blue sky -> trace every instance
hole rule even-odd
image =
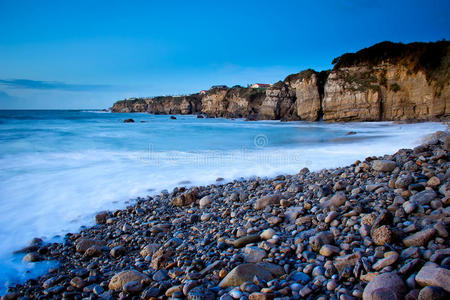
[[[243,85],[255,82],[273,83],[291,74],[310,67],[319,70],[331,68],[332,59],[346,52],[353,52],[378,42],[388,40],[398,42],[433,41],[450,38],[450,1],[381,1],[373,0],[293,1],[120,1],[46,1],[0,0],[0,109],[19,109],[108,108],[114,101],[127,97],[190,93],[209,88],[212,84]]]

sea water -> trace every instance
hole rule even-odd
[[[387,122],[330,124],[326,123],[263,121],[251,122],[240,120],[199,118],[187,115],[177,116],[175,120],[166,115],[137,114],[117,114],[98,111],[56,111],[0,111],[0,294],[4,293],[5,285],[22,281],[43,271],[49,264],[21,263],[22,255],[11,255],[13,251],[24,247],[32,238],[37,237],[50,241],[79,229],[81,225],[92,225],[95,213],[102,210],[123,208],[131,198],[159,193],[164,189],[170,190],[177,186],[205,185],[215,183],[218,176],[227,181],[258,176],[264,177],[282,174],[293,174],[305,167],[314,170],[344,166],[369,156],[393,153],[399,149],[417,145],[424,136],[438,130],[445,129],[445,125],[438,123],[398,124]],[[135,123],[123,123],[127,118],[133,118]]]

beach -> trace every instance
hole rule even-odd
[[[440,132],[428,138],[425,144],[381,156],[371,156],[343,167],[313,171],[303,168],[296,174],[264,178],[260,177],[193,187],[180,187],[151,196],[136,199],[135,203],[123,209],[100,212],[95,217],[96,225],[65,235],[62,243],[47,243],[36,238],[23,252],[25,261],[57,260],[60,264],[41,277],[10,288],[6,299],[43,296],[48,298],[153,299],[162,298],[219,299],[377,299],[381,296],[414,299],[418,297],[446,295],[449,291],[449,241],[448,236],[450,187],[449,183],[448,154],[450,140],[448,132]]]

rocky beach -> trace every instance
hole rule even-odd
[[[96,225],[65,236],[63,243],[46,243],[36,238],[22,252],[26,262],[57,260],[60,264],[41,277],[11,287],[3,299],[298,299],[448,299],[450,288],[450,250],[448,237],[450,186],[449,155],[450,133],[438,132],[413,149],[401,149],[394,154],[368,158],[345,167],[311,172],[306,168],[293,175],[251,179],[188,188],[180,187],[149,197],[136,199],[133,205],[121,210],[100,212],[95,217]]]

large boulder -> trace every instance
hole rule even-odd
[[[363,300],[377,300],[384,299],[401,300],[407,292],[407,288],[403,280],[397,274],[393,273],[384,273],[377,276],[373,279],[370,282],[365,288],[363,294]]]
[[[437,266],[436,264],[429,263],[420,269],[419,273],[416,275],[415,279],[418,284],[422,286],[435,286],[440,287],[450,293],[450,270],[443,268]]]

